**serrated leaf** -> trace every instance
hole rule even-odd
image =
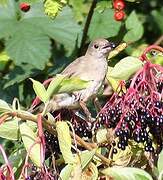
[[[33,131],[27,124],[26,122],[23,122],[19,124],[20,134],[22,138],[24,145],[26,149],[29,154],[29,156],[34,164],[38,167],[40,167],[41,163],[41,157],[40,152],[41,152],[40,148],[40,144],[35,144],[37,137],[35,133]]]
[[[0,28],[0,38],[8,37],[16,30],[13,27],[15,26],[17,22],[16,18],[16,14],[15,1],[11,0],[9,0],[4,3],[0,4],[0,25],[1,23]]]
[[[58,93],[65,93],[63,92],[71,93],[71,92],[84,89],[88,86],[89,82],[89,81],[82,80],[76,77],[70,77],[72,78],[67,78],[66,80],[66,78],[62,81],[59,90],[58,88]]]
[[[4,112],[11,111],[12,110],[8,103],[1,99],[0,100],[0,112]]]
[[[30,79],[33,83],[33,88],[36,94],[39,98],[39,99],[45,103],[47,100],[47,92],[43,84],[42,84],[38,81],[35,80],[31,78]]]
[[[75,167],[73,164],[69,164],[67,165],[61,170],[60,177],[62,180],[68,180],[70,178],[71,174]]]
[[[143,66],[142,61],[137,58],[131,56],[127,56],[129,57],[126,57],[119,61],[114,67],[110,73],[110,75],[109,76],[115,79],[122,80],[128,80],[130,77],[132,75]]]
[[[13,118],[15,119],[7,120],[3,123],[0,125],[0,137],[11,140],[18,140],[19,136],[18,125],[18,120],[17,118]]]
[[[152,178],[148,173],[143,170],[138,168],[124,167],[125,168],[121,167],[111,167],[113,168],[109,168],[102,170],[102,173],[111,177],[115,179],[116,180],[125,180],[123,179],[128,180],[152,180]]]
[[[9,55],[14,61],[16,65],[21,65],[19,64],[26,63],[31,64],[37,68],[38,69],[43,69],[48,61],[48,60],[50,56],[50,41],[47,35],[43,34],[39,29],[37,30],[34,25],[33,27],[31,24],[22,21],[18,24],[17,28],[17,31],[13,34],[12,38],[9,39],[6,44],[6,50]]]
[[[113,16],[114,12],[112,9],[106,9],[106,10],[101,13],[100,13],[97,11],[95,11],[93,16],[91,22],[88,34],[91,40],[97,38],[102,38],[100,37],[106,38],[113,37],[117,35],[120,29],[121,25],[121,23],[114,20]],[[108,18],[108,22],[107,20]]]
[[[46,16],[45,15],[44,10],[42,4],[36,4],[34,8],[33,6],[32,12],[28,12],[24,17],[25,21],[33,25],[38,27],[46,34],[52,38],[70,48],[74,48],[78,34],[81,33],[81,28],[75,21],[73,17],[73,13],[70,7],[64,7],[60,13],[58,14],[54,20],[49,20],[51,19]],[[39,12],[36,11],[40,10],[39,11]]]
[[[55,39],[57,41],[65,45],[66,47],[73,48],[75,47],[77,37],[80,32],[81,34],[81,28],[75,21],[73,17],[73,13],[70,7],[65,7],[62,9],[62,13],[61,11],[54,20],[48,27],[44,27],[46,32],[50,37]]]
[[[56,124],[56,129],[58,137],[59,145],[61,152],[63,156],[63,158],[65,162],[65,163],[69,163],[73,164],[75,161],[74,157],[71,151],[71,142],[72,144],[70,133],[69,127],[66,122],[62,121],[57,121]]]
[[[53,94],[57,93],[58,89],[59,89],[61,84],[65,77],[66,76],[60,75],[58,74],[57,76],[53,78],[53,79],[50,83],[47,89],[47,100],[49,100],[49,99]]]
[[[82,152],[81,152],[80,156],[81,162],[81,166],[83,170],[89,163],[92,159],[96,151],[96,149],[92,149],[94,150],[88,151],[87,150]]]
[[[134,10],[128,17],[126,21],[125,20],[126,29],[129,31],[125,34],[124,39],[124,41],[127,42],[131,42],[139,40],[142,36],[144,32],[143,26],[141,22],[139,20],[136,13],[135,12]]]
[[[163,149],[159,155],[158,161],[157,164],[158,169],[159,173],[163,172]]]

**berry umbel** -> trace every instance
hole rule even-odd
[[[161,150],[163,146],[163,101],[162,97],[163,91],[163,69],[160,65],[154,64],[147,60],[146,56],[142,55],[141,59],[145,57],[145,63],[143,67],[134,75],[127,86],[127,91],[123,92],[122,88],[124,85],[123,81],[120,85],[122,90],[119,93],[115,92],[111,98],[106,104],[103,108],[98,115],[98,122],[96,123],[96,127],[103,126],[114,129],[115,137],[118,137],[117,147],[123,150],[125,150],[129,140],[133,140],[138,143],[143,143],[144,145],[145,151],[154,152],[154,143],[156,150]]]

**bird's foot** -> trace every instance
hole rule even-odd
[[[80,101],[79,102],[79,103],[83,110],[86,115],[87,118],[89,122],[93,122],[94,120],[94,118],[92,118],[91,114],[88,109],[85,103],[86,102]]]

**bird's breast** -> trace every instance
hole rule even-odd
[[[103,59],[102,60],[98,59],[94,59],[94,61],[92,63],[88,62],[86,66],[83,66],[84,73],[83,74],[82,72],[80,77],[81,79],[91,81],[89,80],[98,81],[103,81],[106,75],[107,71],[107,61]]]

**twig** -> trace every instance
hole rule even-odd
[[[163,35],[162,35],[153,43],[156,45],[160,45],[163,41]]]
[[[26,114],[22,112],[11,112],[7,114],[9,114],[9,115],[14,117],[15,116],[23,120],[27,120],[32,121],[36,123],[37,123],[37,115],[29,114],[31,113]],[[44,128],[48,130],[51,134],[55,135],[57,133],[54,130],[54,124],[53,124],[49,121],[46,120],[48,119],[43,118],[43,121],[42,121]],[[90,145],[90,144],[86,142],[77,135],[75,135],[76,140],[77,142],[88,150],[90,151],[91,150],[94,148],[96,147],[94,145],[94,147]],[[95,155],[100,159],[101,159],[102,162],[107,165],[110,165],[111,161],[111,160],[108,159],[102,155],[96,152],[95,151]],[[73,139],[74,134],[71,131],[70,134]]]
[[[88,14],[84,28],[82,37],[81,44],[80,46],[78,55],[80,56],[82,52],[83,48],[84,47],[87,36],[88,31],[92,17],[93,16],[94,8],[96,7],[97,1],[98,0],[93,0]]]

